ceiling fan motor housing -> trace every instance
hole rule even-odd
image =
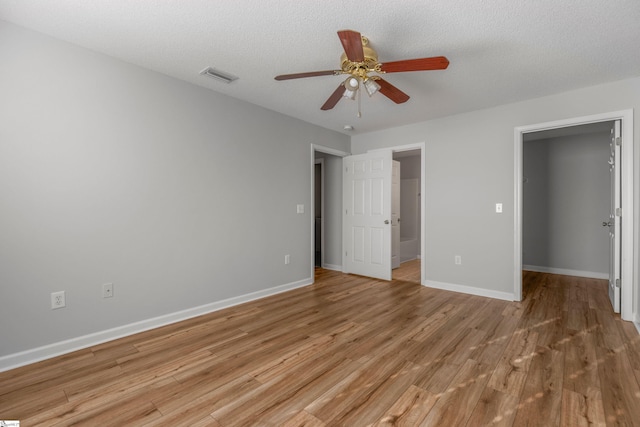
[[[367,77],[367,72],[376,71],[376,66],[379,66],[377,52],[369,46],[369,41],[365,36],[361,36],[364,56],[364,62],[354,62],[349,60],[346,53],[341,54],[341,68],[344,73],[349,74],[364,79]]]

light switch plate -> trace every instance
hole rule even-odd
[[[113,297],[113,283],[106,283],[102,285],[102,297],[105,298],[109,298]]]
[[[302,204],[298,204],[297,207],[297,213],[300,214],[304,213],[304,205]]]
[[[496,213],[502,213],[503,211],[503,207],[502,203],[496,203]]]

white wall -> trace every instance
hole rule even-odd
[[[426,241],[426,272],[427,284],[450,285],[481,294],[507,298],[513,297],[514,285],[514,156],[514,131],[515,127],[640,107],[640,78],[633,78],[555,95],[442,118],[352,137],[352,152],[357,155],[370,149],[425,142],[426,193],[422,196],[427,224],[422,234]],[[636,158],[634,170],[638,171],[639,131],[634,136]],[[637,291],[637,267],[634,282],[636,308],[640,303],[640,297]],[[495,214],[496,202],[502,202],[505,210],[502,214]],[[640,129],[640,114],[634,114],[634,129]],[[638,231],[638,198],[634,202],[636,215],[635,226]],[[462,265],[454,265],[454,255],[462,255]],[[637,253],[637,232],[633,241]],[[638,173],[635,177],[636,193],[638,188]]]
[[[525,142],[523,146],[523,171],[526,181],[523,185],[523,264],[535,270],[545,271],[568,270],[566,274],[582,275],[588,277],[608,278],[609,258],[609,241],[608,228],[601,226],[602,222],[608,220],[610,201],[609,152],[609,132],[567,136]]]
[[[310,143],[345,151],[349,150],[349,137],[137,67],[0,21],[0,244],[0,296],[3,320],[0,324],[0,368],[63,349],[54,344],[87,336],[85,343],[105,337],[102,332],[237,297],[268,292],[279,286],[299,286],[310,281],[311,168],[309,160]],[[50,292],[66,290],[67,308],[50,310]],[[101,299],[101,284],[114,282],[114,298]],[[296,203],[308,206],[305,214],[296,214]],[[284,254],[291,254],[291,265],[284,266]],[[52,348],[32,353],[36,348],[52,344]]]

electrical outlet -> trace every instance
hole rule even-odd
[[[285,255],[284,259],[285,265],[291,264],[290,263],[290,255],[288,254],[286,255]]]
[[[51,293],[51,309],[57,309],[65,307],[66,305],[65,291],[57,291],[59,292],[55,292]]]
[[[462,261],[461,260],[461,256],[459,255],[455,255],[454,260],[455,264],[457,265],[461,265]]]
[[[106,283],[102,285],[102,297],[104,298],[108,298],[113,297],[113,283]]]

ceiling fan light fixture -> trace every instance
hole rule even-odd
[[[344,92],[343,95],[343,97],[353,100],[355,99],[357,91],[354,91],[347,88]]]
[[[346,79],[344,83],[345,87],[351,90],[356,91],[359,85],[359,80],[355,77],[351,76]]]
[[[343,96],[344,97],[349,99],[354,100],[359,87],[359,82],[357,78],[352,76],[348,78],[347,78],[344,83],[345,90]]]
[[[367,92],[370,97],[378,91],[381,87],[376,81],[370,78],[364,81],[364,86]]]

